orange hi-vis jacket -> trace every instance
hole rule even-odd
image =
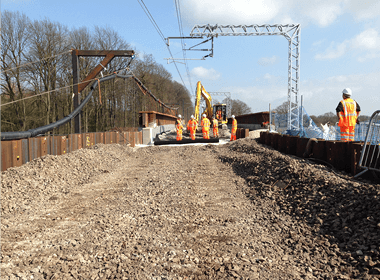
[[[190,136],[192,140],[195,140],[195,137],[197,126],[198,125],[196,120],[194,119],[190,119],[188,123],[187,128],[190,132]]]
[[[182,139],[183,126],[180,120],[177,120],[176,127],[177,136],[176,139],[178,141],[182,140]]]
[[[183,126],[180,120],[177,120],[176,127],[176,131],[179,132],[179,130],[182,134]]]
[[[203,118],[201,122],[203,137],[205,139],[210,139],[209,134],[210,125],[210,121],[207,117]]]
[[[218,120],[216,119],[214,119],[212,123],[213,129],[214,138],[215,137],[219,136],[218,135]]]
[[[218,128],[218,121],[219,120],[215,119],[213,121],[213,128]]]
[[[205,117],[205,118],[202,119],[201,123],[202,129],[202,131],[206,130],[208,131],[210,127],[210,121],[209,119]]]
[[[237,121],[238,120],[234,119],[232,121],[231,137],[231,141],[237,140],[236,139],[237,125]]]
[[[357,116],[356,107],[356,103],[353,99],[349,98],[342,100],[341,102],[343,106],[343,112],[339,112],[340,117],[339,120],[338,126],[340,127],[344,127],[355,126],[356,124]]]
[[[190,119],[187,126],[188,130],[190,130],[190,132],[194,131],[195,132],[197,128],[197,124],[198,125],[196,120],[194,119]]]
[[[232,124],[232,131],[236,132],[237,128],[237,120],[235,119],[233,119]]]

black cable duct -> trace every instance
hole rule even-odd
[[[63,125],[70,121],[79,114],[84,106],[85,106],[92,96],[94,90],[98,84],[98,79],[91,85],[91,91],[75,110],[65,117],[53,123],[37,128],[26,131],[10,132],[1,132],[1,140],[15,140],[27,138],[34,137],[41,134],[45,134],[45,133]],[[126,76],[114,74],[109,76],[99,79],[100,82],[106,81],[117,77],[124,78],[129,78],[133,76],[131,75]]]

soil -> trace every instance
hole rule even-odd
[[[354,181],[344,174],[334,172],[328,167],[285,155],[258,143],[252,138],[245,138],[223,145],[199,145],[135,147],[101,144],[60,156],[45,156],[17,168],[11,168],[2,173],[1,202],[1,279],[380,279],[380,185]]]

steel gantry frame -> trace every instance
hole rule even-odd
[[[300,24],[264,24],[260,25],[256,24],[250,25],[212,25],[208,24],[206,25],[195,25],[192,29],[190,35],[192,37],[201,37],[205,36],[209,37],[228,36],[255,36],[278,35],[284,36],[288,41],[288,110],[287,130],[299,130],[300,128],[298,99],[300,78],[300,37],[301,29]]]

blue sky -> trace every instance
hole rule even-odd
[[[183,34],[188,37],[192,28],[195,24],[278,24],[301,23],[300,93],[303,97],[305,110],[311,115],[318,115],[334,111],[341,98],[341,91],[347,87],[352,89],[354,98],[362,107],[362,114],[369,115],[380,108],[380,1],[376,0],[363,1],[355,0],[311,0],[307,1],[291,0],[178,0],[182,16]],[[219,37],[214,40],[214,57],[203,60],[187,60],[189,75],[184,64],[176,63],[186,87],[194,94],[197,81],[201,81],[208,92],[230,92],[233,99],[239,99],[245,102],[251,107],[253,112],[267,111],[270,103],[273,109],[287,100],[287,70],[288,42],[283,36],[252,36],[248,37]],[[168,64],[164,58],[171,57],[165,44],[144,12],[137,0],[82,1],[22,0],[1,0],[1,10],[21,11],[33,20],[48,18],[66,25],[70,28],[85,26],[92,29],[95,25],[113,28],[129,43],[133,46],[140,56],[150,54],[170,72],[175,80],[182,83],[181,79],[173,63]],[[143,0],[165,37],[174,37],[180,35],[174,0]],[[170,48],[175,58],[182,58],[181,40],[171,40]],[[200,58],[208,52],[186,51],[186,58]],[[201,40],[185,40],[187,48]]]

